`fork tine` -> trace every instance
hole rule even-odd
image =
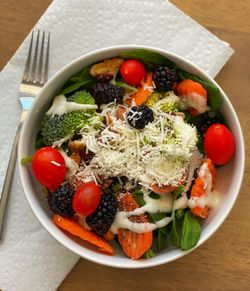
[[[24,72],[23,76],[22,81],[27,81],[29,76],[30,66],[31,60],[31,56],[33,44],[33,39],[34,31],[32,31],[32,33],[30,43],[28,54],[27,60],[26,63]]]
[[[29,81],[33,81],[33,83],[36,83],[36,73],[38,57],[38,52],[39,40],[40,30],[38,30],[37,35],[35,50],[34,55],[32,66],[31,68]]]
[[[43,66],[43,60],[44,44],[45,33],[43,30],[42,38],[41,49],[39,61],[37,72],[36,78],[39,83],[42,84],[43,84],[42,76]]]
[[[40,30],[38,30],[36,36],[34,31],[32,32],[29,50],[27,59],[25,69],[22,80],[23,83],[31,85],[36,85],[40,87],[44,85],[48,78],[49,55],[50,39],[50,32],[46,33],[45,31],[42,32],[42,36],[40,38]]]
[[[48,33],[47,48],[46,54],[45,65],[43,77],[42,84],[43,84],[47,81],[48,77],[48,72],[49,60],[49,56],[50,40],[50,32]]]

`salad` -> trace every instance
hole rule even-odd
[[[67,81],[42,118],[40,130],[37,136],[34,155],[22,159],[22,163],[26,164],[31,161],[32,173],[44,188],[48,205],[53,213],[52,220],[59,228],[88,242],[104,253],[110,255],[114,254],[114,244],[118,244],[126,256],[135,260],[141,258],[152,258],[171,245],[186,250],[196,246],[202,230],[202,221],[207,218],[218,203],[221,194],[216,189],[217,168],[226,164],[232,159],[235,151],[235,143],[234,138],[220,109],[222,101],[219,89],[211,83],[183,70],[170,60],[155,52],[142,49],[135,49],[87,66]]]

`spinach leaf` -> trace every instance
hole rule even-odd
[[[118,81],[114,84],[117,86],[131,91],[131,92],[135,92],[138,90],[136,88],[125,83],[121,81]]]
[[[166,248],[167,244],[167,238],[168,230],[167,226],[157,229],[156,234],[155,240],[156,244],[155,248],[156,247],[158,251],[161,251]],[[155,222],[165,218],[168,215],[165,213],[148,213],[148,215],[150,219],[150,221],[154,223]]]
[[[74,83],[77,83],[82,81],[84,79],[79,75],[75,76],[74,76],[70,78],[70,81]]]
[[[183,209],[177,209],[175,212],[175,217],[178,219],[182,218],[184,215],[185,214],[185,210]]]
[[[152,191],[149,195],[150,198],[157,200],[161,198],[161,196],[153,192]]]
[[[200,78],[194,75],[183,70],[179,69],[178,71],[179,75],[182,79],[190,79],[199,83],[203,85],[203,87],[207,90],[208,94],[208,105],[209,105],[211,109],[215,110],[220,108],[222,103],[222,99],[221,94],[219,90],[216,86],[211,83]]]
[[[173,220],[171,226],[172,226],[171,231],[171,241],[174,246],[179,247],[180,245],[180,239],[179,234],[177,228],[177,222],[174,214]]]
[[[229,127],[228,121],[227,120],[223,114],[218,110],[217,109],[216,113],[218,117],[221,121],[222,123],[228,127]]]
[[[201,231],[201,226],[199,220],[188,211],[187,211],[184,216],[184,218],[182,226],[182,234],[180,244],[181,249],[183,250],[187,250],[195,246],[197,243],[200,237]]]
[[[142,192],[140,187],[137,187],[134,189],[134,193],[133,191],[132,195],[135,200],[140,206],[144,206],[146,204],[143,198],[143,192]]]
[[[66,94],[71,93],[84,86],[87,87],[94,85],[95,83],[94,81],[89,79],[90,80],[85,79],[87,80],[84,80],[74,83],[73,84],[68,86],[61,91],[61,94]]]
[[[161,228],[158,229],[157,238],[157,249],[159,252],[166,248],[167,244],[167,228],[165,227]]]
[[[166,65],[172,68],[177,68],[177,65],[173,62],[160,54],[149,50],[143,49],[134,49],[134,50],[123,52],[119,55],[123,58],[126,59],[134,58],[142,62],[147,65],[147,66],[152,68],[154,66],[152,65],[157,65],[161,64]]]
[[[201,120],[201,115],[195,115],[197,116],[192,115],[189,111],[186,111],[184,112],[185,116],[185,121],[191,124],[198,125],[196,124],[200,124]]]
[[[90,74],[90,70],[92,66],[93,65],[89,65],[89,66],[84,67],[81,72],[77,75],[74,76],[70,78],[71,81],[76,82],[82,81],[85,80],[92,79],[90,80],[94,79]]]
[[[115,193],[120,193],[121,192],[123,188],[121,184],[119,183],[114,183],[116,184],[112,184],[112,191]]]
[[[88,65],[90,66],[85,67],[81,72],[76,75],[71,77],[70,79],[65,85],[62,90],[61,94],[66,94],[71,93],[84,86],[84,87],[88,88],[93,85],[98,81],[90,75],[90,69],[92,65]]]
[[[174,246],[179,247],[180,245],[180,236],[179,231],[178,231],[180,227],[179,222],[176,220],[176,216],[174,212],[173,215],[173,220],[171,226],[171,241]],[[177,198],[181,197],[182,193],[184,189],[184,186],[180,186],[172,193],[173,199],[173,203]]]
[[[173,201],[182,196],[182,193],[184,189],[184,186],[180,186],[175,190],[174,190],[172,194],[173,196]]]
[[[159,221],[160,220],[166,217],[167,216],[166,213],[162,213],[160,212],[158,213],[148,213],[148,215],[152,221],[153,222]]]
[[[147,259],[148,259],[152,258],[156,256],[156,254],[151,248],[143,254],[142,258]]]
[[[121,182],[117,181],[114,180],[107,188],[103,189],[103,192],[106,194],[120,194],[123,190],[123,185],[119,183]]]

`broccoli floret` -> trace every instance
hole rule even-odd
[[[70,139],[74,133],[89,122],[91,117],[95,114],[95,109],[85,109],[81,110],[78,110],[65,113],[61,115],[57,114],[45,114],[41,126],[41,132],[44,144],[51,145],[55,142],[64,139]],[[94,99],[88,92],[84,91],[80,91],[67,98],[67,102],[75,102],[81,104],[90,104],[94,105],[95,103]]]
[[[177,112],[179,111],[178,104],[177,102],[169,101],[163,104],[161,104],[160,109],[163,112]]]
[[[154,107],[154,106],[159,100],[163,98],[163,94],[158,92],[154,92],[150,94],[146,102],[146,105],[149,107]]]
[[[85,91],[79,91],[74,94],[68,97],[67,100],[69,102],[74,102],[82,104],[95,104],[95,101],[93,97],[89,92]]]
[[[154,109],[160,110],[164,112],[175,112],[179,111],[179,97],[177,96],[172,92],[158,93],[160,92],[153,92],[148,98],[146,102],[146,105],[149,107],[156,108]]]
[[[154,107],[158,110],[162,111],[163,112],[178,112],[179,110],[180,104],[180,100],[178,96],[176,96],[173,92],[169,92],[164,94],[164,98],[163,98],[156,103]]]

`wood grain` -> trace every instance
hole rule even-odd
[[[3,67],[14,53],[35,24],[42,15],[52,1],[50,0],[35,1],[31,0],[6,0],[8,1],[1,0],[0,3],[0,69],[4,68]]]
[[[229,97],[239,117],[243,130],[246,146],[246,164],[244,181],[238,199],[229,216],[217,232],[205,243],[194,252],[174,262],[162,266],[139,270],[132,270],[116,269],[98,265],[88,261],[81,259],[59,288],[60,291],[83,290],[178,290],[249,290],[250,282],[250,163],[249,147],[250,143],[250,105],[249,95],[250,73],[250,55],[249,51],[250,45],[250,0],[244,0],[209,0],[205,1],[195,0],[184,1],[180,0],[175,0],[171,2],[185,12],[220,38],[230,43],[236,52],[220,73],[216,79]],[[0,69],[6,63],[49,4],[50,0],[37,1],[29,0],[12,0],[6,1],[0,0]]]

